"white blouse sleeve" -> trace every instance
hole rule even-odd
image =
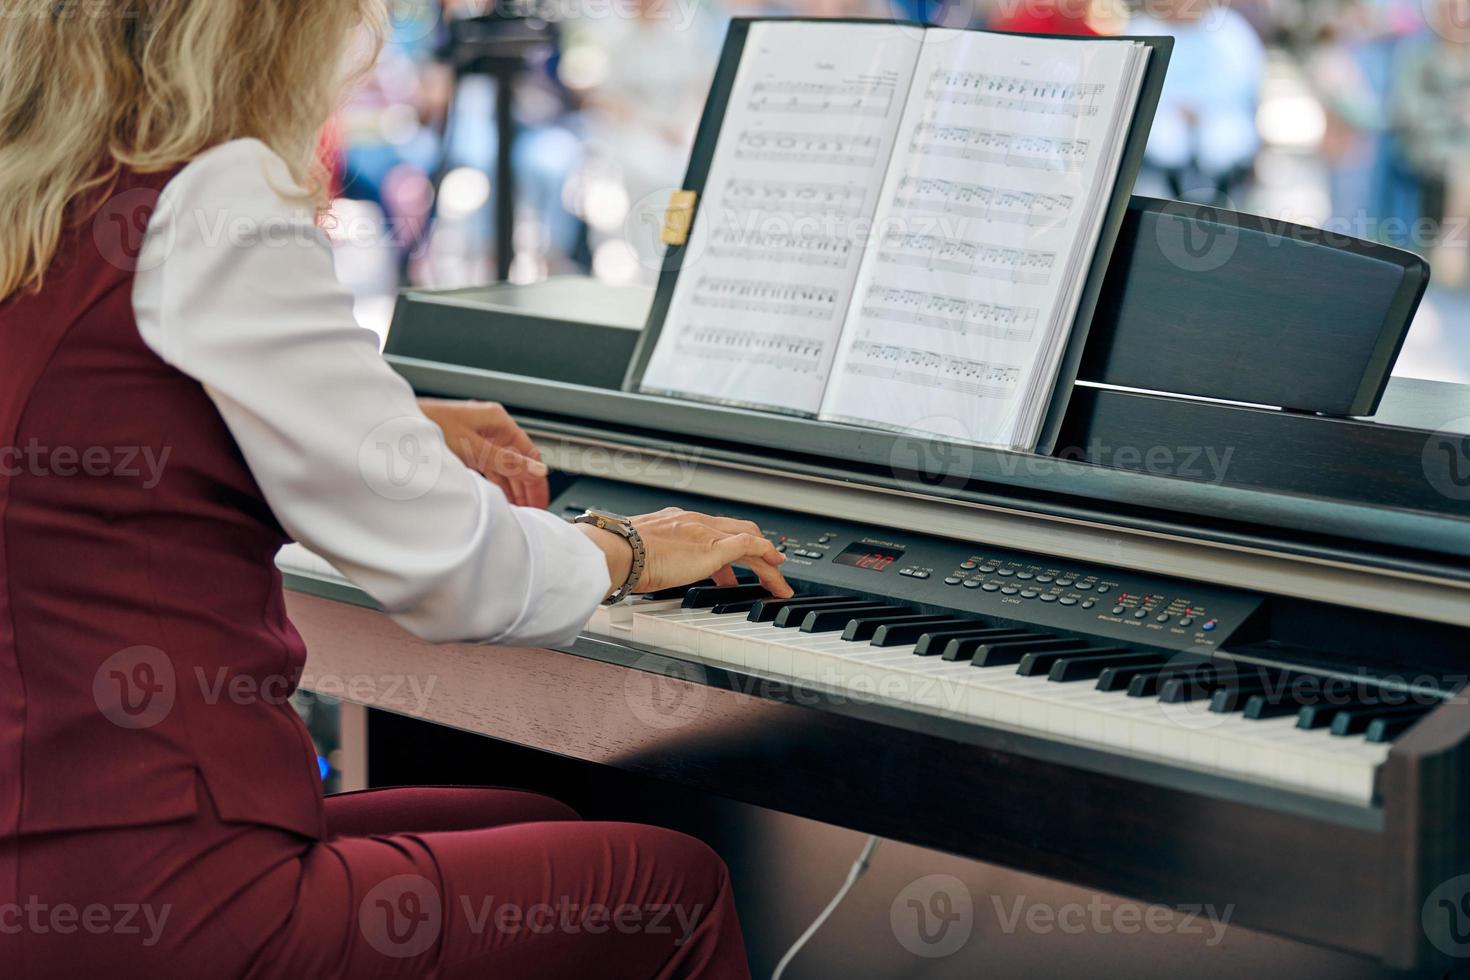
[[[166,187],[148,226],[134,281],[133,302],[141,338],[164,361],[202,383],[236,441],[265,497],[285,530],[368,592],[404,627],[427,640],[541,644],[565,642],[583,626],[610,586],[601,552],[576,529],[544,511],[511,506],[498,488],[465,466],[447,449],[441,431],[418,410],[413,391],[379,356],[376,335],[354,324],[351,295],[335,278],[329,246],[308,206],[280,193],[295,189],[283,162],[259,140],[238,140],[217,147],[188,164]]]

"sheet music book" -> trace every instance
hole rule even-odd
[[[1141,40],[1036,37],[859,21],[759,20],[746,22],[694,219],[660,323],[651,325],[633,384],[638,390],[908,432],[959,442],[1030,451],[1038,444],[1117,182],[1153,46]]]

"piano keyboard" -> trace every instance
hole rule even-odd
[[[757,585],[718,588],[706,583],[679,594],[636,599],[599,611],[588,627],[589,634],[642,644],[680,658],[802,684],[853,698],[866,698],[1217,774],[1362,803],[1373,800],[1375,769],[1385,760],[1392,741],[1433,705],[1390,703],[1367,689],[1359,700],[1297,705],[1287,672],[1198,653],[1166,651],[991,621],[977,616],[928,613],[897,603],[831,592],[804,594],[792,600],[763,599]]]

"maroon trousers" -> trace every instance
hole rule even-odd
[[[500,789],[428,788],[371,791],[327,798],[328,839],[316,842],[264,826],[222,823],[201,784],[199,816],[174,823],[31,837],[18,843],[18,901],[0,905],[0,947],[19,951],[18,978],[291,978],[375,980],[394,978],[745,978],[749,975],[726,868],[708,846],[679,833],[642,825],[584,822],[557,801],[527,793]]]

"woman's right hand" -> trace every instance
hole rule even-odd
[[[633,591],[641,593],[683,586],[709,578],[727,587],[736,583],[732,564],[748,566],[772,595],[783,598],[795,594],[777,568],[787,559],[761,533],[759,526],[751,522],[670,508],[630,519],[643,541],[647,557],[643,573]],[[607,560],[613,591],[627,579],[631,566],[631,545],[619,535],[586,523],[576,526],[599,546]]]

